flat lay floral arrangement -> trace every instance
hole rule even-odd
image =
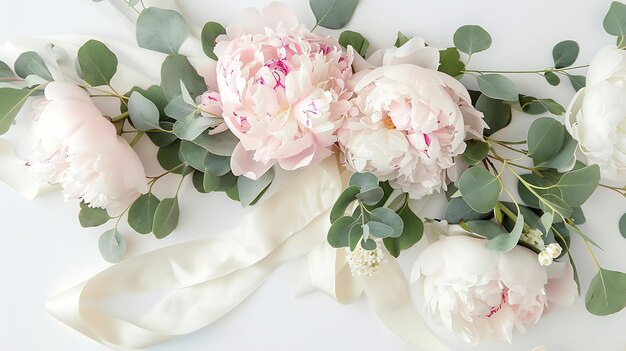
[[[584,296],[587,311],[600,316],[616,313],[626,307],[626,274],[601,266],[603,249],[594,242],[594,227],[581,228],[586,219],[581,207],[600,186],[614,191],[616,201],[626,196],[626,4],[613,1],[602,24],[608,35],[616,37],[616,45],[601,50],[589,64],[577,62],[579,45],[570,39],[555,44],[552,54],[553,67],[520,71],[473,70],[471,60],[493,44],[489,33],[478,25],[463,25],[454,34],[449,47],[439,48],[428,45],[428,38],[398,32],[396,42],[378,51],[369,50],[368,34],[345,30],[337,38],[316,34],[316,28],[343,29],[357,10],[359,0],[309,0],[317,22],[307,28],[287,6],[275,1],[260,10],[246,9],[240,21],[228,25],[206,22],[197,41],[206,57],[199,59],[182,55],[181,47],[191,35],[184,17],[174,10],[146,6],[143,1],[128,0],[126,6],[136,14],[136,37],[139,48],[162,53],[160,81],[144,85],[144,78],[125,91],[114,85],[122,62],[106,42],[92,39],[81,43],[74,57],[55,43],[19,54],[12,65],[0,61],[0,134],[7,133],[18,118],[30,119],[31,156],[20,164],[38,183],[58,184],[66,200],[79,204],[78,220],[83,227],[105,227],[97,243],[104,259],[117,264],[111,270],[143,273],[142,258],[124,260],[126,248],[122,220],[137,233],[163,239],[175,231],[179,218],[179,190],[190,183],[200,193],[221,192],[244,207],[269,205],[242,222],[242,236],[254,236],[263,214],[300,195],[268,192],[277,173],[303,174],[299,188],[315,187],[308,198],[303,195],[297,210],[284,205],[285,222],[302,220],[289,236],[310,226],[325,237],[322,247],[348,268],[349,276],[338,274],[332,279],[358,281],[368,292],[375,279],[395,276],[394,259],[423,239],[430,243],[416,261],[409,280],[417,285],[426,315],[472,344],[490,338],[513,342],[515,329],[522,333],[556,305],[570,305],[578,295]],[[512,75],[541,75],[550,86],[570,85],[573,98],[567,107],[551,98],[516,89]],[[580,281],[570,247],[573,241],[583,242],[598,268],[591,282]],[[129,347],[148,346],[162,341],[157,337],[140,341],[111,337],[86,316],[80,316],[95,335],[85,334],[108,345]],[[534,117],[523,140],[502,140],[497,133],[511,124],[513,109]],[[150,139],[163,173],[146,175],[142,158],[132,148],[142,139]],[[430,197],[443,192],[449,204],[437,218],[424,218],[419,211]],[[168,197],[157,197],[152,190],[165,177],[179,180]],[[172,265],[208,280],[201,268],[188,266],[169,256]],[[298,215],[298,210],[319,206],[324,220]],[[339,185],[329,201],[315,197],[332,187],[323,175]],[[231,258],[224,250],[215,277],[236,270],[221,266]],[[626,215],[611,220],[626,238]],[[384,322],[402,338],[412,342],[388,322],[397,317],[379,313]],[[314,249],[297,247],[288,257],[293,260]],[[102,101],[116,105],[115,114],[101,108]],[[514,177],[517,188],[507,187],[501,178]],[[185,329],[185,334],[210,323],[206,321]],[[417,349],[438,350],[417,341]],[[199,282],[180,284],[181,291]],[[154,330],[148,322],[142,328]]]

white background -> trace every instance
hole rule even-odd
[[[77,203],[64,203],[59,193],[53,193],[29,202],[0,184],[0,350],[101,350],[105,348],[73,331],[47,315],[43,308],[47,298],[87,278],[108,266],[99,256],[96,243],[101,229],[86,230],[79,227]],[[438,1],[362,0],[348,28],[365,34],[375,48],[393,45],[398,29],[410,36],[419,35],[435,46],[451,46],[454,30],[463,24],[480,24],[492,34],[494,44],[491,49],[472,58],[471,67],[489,69],[531,69],[551,66],[551,46],[564,39],[576,39],[581,45],[580,64],[588,63],[595,52],[615,41],[602,30],[602,19],[610,4],[609,0],[524,0],[452,0]],[[322,294],[313,294],[293,299],[291,292],[291,267],[287,265],[278,269],[261,288],[231,313],[206,329],[157,347],[152,350],[318,350],[323,349],[412,350],[380,324],[363,299],[349,306],[340,305]],[[549,351],[607,350],[622,351],[626,345],[626,311],[607,317],[596,317],[586,312],[582,297],[573,306],[560,308],[545,317],[524,336],[516,333],[513,344],[486,342],[476,349],[444,331],[435,329],[452,350],[528,350],[543,343]],[[81,0],[47,1],[23,0],[6,2],[0,14],[0,42],[17,37],[70,33],[104,36],[132,43],[133,37],[107,4]],[[127,235],[130,255],[216,233],[236,225],[244,210],[221,194],[199,195],[187,183],[181,194],[181,219],[178,231],[161,242],[149,236]],[[618,234],[617,221],[626,210],[625,199],[609,191],[599,190],[584,207],[589,222],[583,227],[607,252],[597,252],[603,266],[609,269],[626,271],[626,241]],[[195,1],[180,1],[189,19],[202,23],[210,20],[227,24],[235,20],[242,9],[249,6],[262,7],[267,0],[242,0],[226,2],[213,0]],[[555,97],[566,106],[574,92],[567,82],[556,88],[549,86],[540,76],[514,77],[520,91],[537,96]],[[575,239],[573,251],[577,260],[584,291],[596,269],[582,244]],[[514,123],[503,135],[512,139],[522,137],[530,117],[516,114]],[[304,23],[314,23],[306,0],[287,0]],[[400,261],[407,273],[421,248],[423,244],[403,254]],[[437,214],[437,206],[428,213]]]

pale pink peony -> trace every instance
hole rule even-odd
[[[65,199],[82,199],[91,207],[100,207],[116,212],[122,210],[147,189],[147,185],[143,166],[137,155],[127,142],[116,134],[115,128],[98,110],[86,92],[73,84],[52,82],[47,85],[45,92],[46,101],[34,125],[33,134],[34,138],[33,157],[30,163],[33,173],[37,179],[43,182],[58,183],[62,186]]]
[[[455,157],[463,153],[466,147],[465,140],[469,138],[481,138],[485,126],[482,114],[472,106],[468,91],[454,78],[437,71],[439,56],[438,49],[426,46],[421,39],[414,38],[401,47],[377,52],[370,57],[369,62],[355,62],[355,67],[362,70],[353,76],[355,97],[351,101],[354,107],[338,133],[340,143],[348,168],[357,172],[371,172],[383,180],[388,180],[393,188],[400,188],[412,198],[417,199],[446,188],[447,171],[455,165]]]
[[[217,81],[222,102],[225,121],[229,128],[240,140],[232,156],[231,167],[234,174],[256,179],[277,163],[284,169],[291,170],[315,164],[329,156],[336,139],[336,131],[350,106],[347,100],[352,94],[346,89],[346,81],[351,77],[352,51],[344,53],[335,39],[314,34],[299,24],[295,15],[284,4],[273,2],[260,12],[251,8],[244,12],[240,24],[229,26],[225,35],[218,38],[215,52],[218,57],[217,70]]]
[[[465,341],[476,344],[481,339],[499,339],[511,342],[514,327],[524,334],[527,324],[536,323],[545,311],[554,304],[565,305],[573,302],[577,292],[571,265],[567,263],[554,263],[548,267],[541,266],[537,259],[537,254],[529,249],[519,246],[506,253],[489,250],[485,246],[486,240],[469,237],[467,232],[455,225],[437,224],[426,229],[430,231],[439,231],[446,235],[426,248],[418,258],[411,274],[411,280],[418,282],[420,295],[423,294],[426,312],[431,316],[434,322],[462,335]]]

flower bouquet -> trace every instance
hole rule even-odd
[[[602,49],[588,65],[576,65],[580,46],[568,39],[553,46],[554,66],[530,71],[473,70],[470,58],[491,47],[491,35],[478,25],[461,26],[455,33],[450,47],[436,48],[423,39],[398,32],[394,46],[371,52],[365,35],[346,29],[337,38],[318,34],[316,28],[341,29],[348,25],[359,1],[309,0],[316,22],[309,30],[284,3],[272,2],[261,10],[247,9],[240,20],[226,26],[208,21],[196,35],[180,13],[131,0],[111,3],[134,21],[140,53],[160,68],[158,77],[147,75],[123,46],[89,38],[75,46],[55,42],[14,55],[11,65],[0,61],[0,135],[16,124],[26,125],[29,154],[25,160],[16,159],[8,143],[0,140],[0,180],[29,197],[57,187],[67,200],[79,203],[79,223],[84,227],[105,227],[97,243],[104,260],[117,264],[49,301],[49,312],[78,331],[112,348],[144,348],[207,326],[241,302],[280,264],[304,257],[305,286],[323,291],[342,303],[352,302],[365,292],[379,318],[398,336],[421,350],[447,350],[423,323],[395,259],[422,239],[430,243],[419,256],[410,275],[429,319],[457,333],[470,344],[491,338],[512,342],[515,329],[522,333],[556,305],[568,305],[584,292],[587,311],[598,316],[617,313],[626,306],[626,274],[600,266],[595,240],[580,227],[586,220],[581,207],[600,186],[626,197],[626,50],[626,5],[613,1],[602,23],[607,33],[618,38],[615,46]],[[238,227],[223,236],[174,246],[125,260],[124,220],[133,231],[163,239],[174,232],[179,222],[179,193],[187,178],[199,193],[219,192],[253,210]],[[121,317],[91,305],[130,293],[147,293],[165,289],[171,293],[139,318]],[[510,75],[539,73],[549,85],[569,84],[575,94],[569,106],[517,89]],[[591,282],[580,282],[570,247],[573,240],[583,241],[599,270]],[[510,125],[514,109],[535,117],[522,140],[503,140],[496,133]],[[422,211],[433,198],[446,196],[446,211],[428,219]],[[166,197],[154,194],[165,178],[178,180]],[[146,158],[155,157],[163,172],[146,175]],[[139,143],[150,143],[150,157],[134,150]],[[626,216],[614,220],[626,237]],[[506,176],[515,180],[513,189],[503,181]]]

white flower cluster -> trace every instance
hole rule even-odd
[[[347,248],[347,261],[350,266],[351,270],[353,276],[370,276],[375,274],[380,271],[385,261],[383,252],[380,248],[373,250],[366,250],[359,246],[352,252]]]
[[[557,243],[551,243],[544,249],[538,254],[538,260],[541,265],[545,266],[549,266],[553,261],[556,258],[561,254],[562,250],[561,246]]]
[[[522,234],[519,240],[530,245],[537,247],[541,249],[544,247],[544,242],[542,238],[543,233],[540,231],[536,229],[532,229],[526,233],[522,233]]]

